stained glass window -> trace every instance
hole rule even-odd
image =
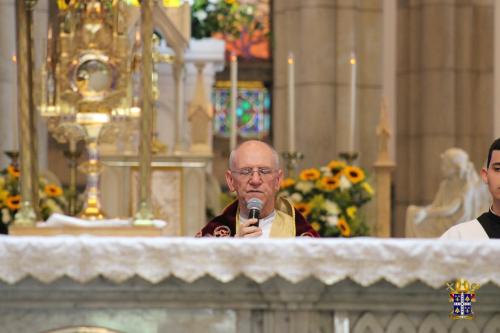
[[[270,125],[270,95],[268,90],[261,81],[257,81],[238,81],[237,114],[238,135],[246,139],[257,138],[261,139],[269,135]],[[214,135],[221,137],[229,137],[230,133],[231,116],[230,93],[231,90],[229,81],[218,81],[213,91],[214,119]]]

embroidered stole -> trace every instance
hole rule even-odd
[[[288,238],[296,236],[295,213],[292,205],[287,201],[283,201],[285,202],[280,202],[280,205],[276,205],[276,214],[272,224],[269,238]],[[239,211],[239,207],[236,214],[236,233],[238,233],[240,226]],[[286,212],[291,213],[291,215],[286,213]]]

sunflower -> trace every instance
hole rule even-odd
[[[365,179],[365,175],[363,170],[358,167],[354,166],[346,166],[343,171],[343,172],[348,179],[351,183],[356,184],[364,180]]]
[[[334,176],[338,174],[342,169],[346,167],[346,163],[343,161],[333,160],[329,162],[328,167]]]
[[[318,232],[320,230],[321,226],[318,222],[311,222],[310,224],[313,229]]]
[[[4,189],[0,190],[0,201],[5,201],[10,194],[11,193],[7,190],[2,190]]]
[[[179,7],[180,5],[180,0],[163,0],[163,6],[166,7]]]
[[[339,186],[339,180],[337,177],[333,176],[326,176],[328,177],[324,177],[320,180],[320,184],[322,188],[328,191],[332,191],[338,188]]]
[[[311,205],[310,205],[306,203],[298,203],[294,205],[297,210],[303,215],[306,216],[310,214],[312,209]]]
[[[355,206],[351,206],[346,209],[347,216],[352,219],[356,216],[357,212],[357,207]]]
[[[8,173],[15,178],[18,178],[20,176],[20,172],[15,166],[11,165],[10,164],[7,168]]]
[[[365,182],[361,185],[364,190],[370,195],[373,195],[374,193],[374,191],[371,185],[370,184]]]
[[[59,186],[52,184],[47,184],[44,188],[44,192],[50,197],[56,197],[61,195],[62,194],[62,190]]]
[[[291,186],[295,185],[295,183],[296,183],[294,179],[290,178],[286,178],[286,180],[285,178],[281,184],[281,189],[285,189]]]
[[[9,192],[5,190],[0,190],[0,202],[2,202],[6,200],[9,195]]]
[[[21,196],[19,195],[13,195],[15,196],[10,196],[5,200],[7,207],[11,210],[18,210],[20,207]]]
[[[338,220],[337,228],[340,230],[341,235],[344,237],[348,237],[351,235],[351,231],[350,227],[343,217]]]
[[[74,5],[75,1],[76,0],[57,0],[57,4],[59,9],[62,10],[67,10],[70,5]]]
[[[311,169],[306,169],[301,172],[299,176],[300,179],[304,181],[314,181],[318,179],[319,179],[320,175],[321,174],[319,170],[315,168],[309,168]]]

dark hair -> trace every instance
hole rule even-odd
[[[500,138],[497,138],[491,145],[489,149],[488,155],[486,168],[490,168],[489,167],[491,161],[491,157],[494,150],[500,150]]]

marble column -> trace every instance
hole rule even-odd
[[[274,0],[274,34],[275,38],[274,61],[273,139],[278,151],[286,150],[287,135],[286,88],[286,63],[288,52],[293,52],[295,56],[296,72],[295,88],[296,92],[296,123],[301,125],[296,134],[297,150],[305,153],[305,159],[300,163],[300,167],[320,166],[337,157],[338,153],[348,149],[349,137],[349,117],[351,98],[351,70],[349,61],[351,52],[355,52],[357,57],[356,100],[355,149],[360,152],[359,163],[365,167],[371,167],[376,157],[375,126],[378,120],[378,107],[381,95],[381,71],[382,5],[381,1],[329,1],[325,0],[301,1]]]
[[[5,32],[0,35],[0,168],[5,167],[10,159],[3,155],[3,151],[13,149],[18,150],[17,111],[17,81],[16,66],[12,58],[16,53],[15,18],[15,0],[6,0],[0,2],[0,29]]]
[[[15,0],[4,0],[0,2],[0,28],[4,33],[0,34],[0,141],[0,168],[6,166],[9,159],[2,154],[4,150],[18,149],[18,144],[19,140],[14,139],[18,136],[17,123],[18,123],[17,110],[17,86],[16,65],[11,58],[16,54],[15,23]],[[35,67],[39,68],[43,48],[42,41],[46,36],[46,31],[48,15],[48,0],[38,0],[33,12],[34,22],[33,36],[35,47]],[[45,122],[37,121],[38,126],[39,150],[39,166],[43,171],[47,166],[47,132]],[[38,82],[35,74],[35,85]]]
[[[335,3],[331,1],[323,1],[317,0],[307,1],[273,0],[274,14],[273,20],[275,45],[273,57],[274,61],[273,138],[277,150],[281,152],[287,150],[287,125],[288,121],[287,104],[287,57],[289,52],[293,52],[295,59],[295,100],[296,106],[295,123],[300,124],[296,132],[296,149],[306,154],[303,165],[316,165],[324,163],[336,154],[335,143],[335,67],[337,59],[335,52],[336,38],[335,33],[337,21]]]
[[[465,3],[443,0],[437,0],[432,2],[410,1],[399,2],[398,13],[398,60],[397,75],[398,103],[396,162],[396,217],[395,236],[403,236],[405,215],[408,204],[426,205],[430,203],[434,197],[441,177],[440,170],[440,155],[445,149],[456,146],[465,149],[469,154],[477,169],[482,165],[493,136],[493,11],[493,1],[469,1]]]

